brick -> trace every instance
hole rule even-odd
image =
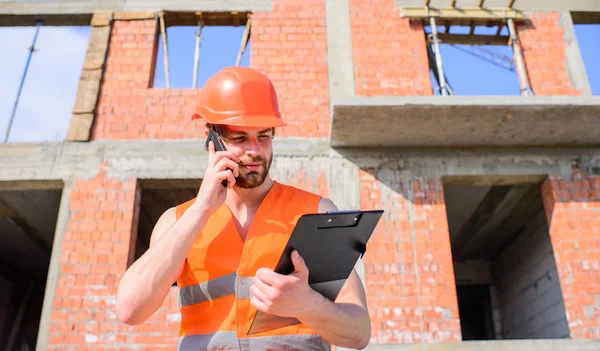
[[[460,341],[460,324],[443,324],[444,321],[453,320],[458,321],[458,311],[453,274],[446,274],[447,267],[452,267],[451,248],[440,179],[412,181],[411,195],[401,181],[403,174],[397,170],[393,176],[385,175],[379,176],[375,169],[362,169],[359,174],[360,188],[368,191],[361,191],[361,209],[382,208],[387,212],[378,225],[368,245],[366,254],[364,258],[366,274],[366,288],[372,323],[372,332],[371,343],[414,343],[428,340],[449,341]],[[435,324],[435,331],[420,327],[424,320]],[[411,205],[406,198],[421,198],[414,201],[412,215],[408,212]],[[382,191],[381,181],[385,182],[391,190]],[[414,255],[416,249],[418,261]]]
[[[599,271],[600,267],[600,245],[597,241],[598,233],[589,228],[598,228],[598,212],[589,210],[600,205],[600,197],[592,191],[595,184],[600,177],[583,175],[579,172],[575,172],[572,179],[565,179],[555,176],[550,177],[542,185],[542,193],[550,230],[550,236],[561,286],[566,313],[569,318],[569,326],[572,339],[598,339],[600,336],[588,331],[595,329],[600,330],[600,322],[598,318],[589,321],[583,312],[589,310],[593,311],[597,310],[600,299]]]
[[[355,70],[355,95],[369,96],[380,95],[431,95],[432,93],[424,33],[421,25],[400,17],[400,11],[394,0],[382,0],[374,4],[371,0],[349,0],[353,51],[353,58]]]
[[[580,91],[571,86],[565,64],[567,60],[565,50],[567,43],[564,37],[564,31],[559,23],[561,13],[556,12],[548,13],[533,13],[528,16],[528,20],[523,24],[516,24],[516,30],[519,37],[528,76],[532,88],[536,95],[581,95]]]

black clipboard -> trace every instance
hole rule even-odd
[[[357,262],[365,254],[367,242],[370,238],[384,211],[380,210],[351,210],[349,211],[336,211],[327,213],[307,214],[300,217],[283,251],[279,261],[274,271],[278,273],[287,275],[294,271],[291,255],[293,250],[297,250],[304,260],[309,270],[309,286],[331,301],[335,300]],[[282,317],[257,311],[248,332],[249,335],[301,323],[295,318]]]

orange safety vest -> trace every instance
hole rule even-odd
[[[182,273],[178,279],[181,320],[179,335],[178,350],[329,350],[329,345],[312,329],[302,324],[298,324],[250,335],[247,332],[257,311],[250,303],[252,279],[258,269],[265,266],[274,269],[298,219],[303,213],[317,213],[320,196],[275,182],[258,209],[249,228],[245,242],[241,240],[228,207],[224,204],[213,213],[197,237],[186,259]],[[175,207],[178,220],[186,209],[193,203],[194,199]]]

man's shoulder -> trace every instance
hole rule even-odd
[[[283,187],[285,191],[292,193],[297,196],[307,199],[318,207],[318,212],[324,212],[337,210],[337,208],[333,202],[328,198],[322,195],[315,192],[310,191],[288,184],[278,183]]]
[[[283,189],[283,191],[289,194],[293,194],[293,195],[307,198],[311,198],[314,200],[319,200],[324,197],[323,196],[315,192],[309,191],[290,184],[286,184],[279,182],[279,184]]]

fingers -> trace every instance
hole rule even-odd
[[[270,307],[265,303],[258,298],[256,297],[252,297],[250,300],[251,305],[254,307],[258,310],[265,313],[269,313],[270,309]]]
[[[220,160],[224,158],[229,159],[235,162],[236,163],[240,162],[240,159],[233,153],[229,151],[213,151],[212,157],[211,155],[210,157],[210,161],[212,166],[216,165]]]
[[[275,288],[280,288],[286,283],[287,279],[286,275],[281,275],[275,272],[270,269],[265,268],[261,268],[256,271],[256,276],[262,283]]]
[[[219,181],[228,180],[227,187],[231,189],[235,184],[236,180],[231,170],[226,170],[217,173],[216,176]]]
[[[263,301],[267,300],[271,301],[277,298],[279,294],[279,290],[271,286],[266,284],[258,278],[254,276],[253,280],[253,284],[251,287],[251,293],[259,297]]]
[[[230,159],[226,158],[222,158],[215,166],[217,171],[221,171],[225,169],[230,169],[235,177],[239,176],[239,165]]]

